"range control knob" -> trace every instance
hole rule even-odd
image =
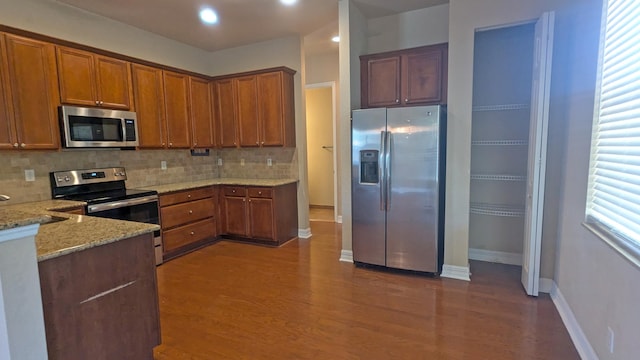
[[[65,182],[69,182],[71,180],[69,176],[65,176],[64,179]]]

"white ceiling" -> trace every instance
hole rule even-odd
[[[209,51],[215,51],[292,35],[306,35],[314,33],[305,43],[313,48],[314,53],[332,49],[331,43],[320,38],[320,33],[337,34],[338,4],[337,0],[300,0],[296,5],[288,7],[280,4],[279,0],[85,0],[55,0],[63,3],[122,22],[165,37]],[[373,18],[423,8],[448,2],[448,0],[353,0],[366,17]],[[211,26],[201,25],[198,16],[198,10],[205,5],[213,7],[217,11],[220,20],[218,24]]]

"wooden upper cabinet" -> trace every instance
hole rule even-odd
[[[186,75],[168,71],[163,71],[164,90],[165,100],[165,110],[167,126],[167,148],[190,148],[191,144],[190,137],[190,130],[191,124],[188,105],[189,101],[188,95],[189,81],[189,77]]]
[[[237,114],[236,107],[235,86],[232,78],[220,80],[214,82],[214,104],[215,120],[217,124],[219,144],[222,147],[238,147],[237,121],[236,118]]]
[[[447,98],[447,74],[448,48],[447,43],[391,52],[361,56],[361,104],[363,108],[372,107],[381,107],[446,104]]]
[[[5,94],[5,99],[9,98],[11,102],[5,112],[9,110],[9,123],[13,123],[15,131],[12,147],[23,149],[58,149],[60,142],[58,119],[59,94],[55,50],[54,45],[47,43],[18,36],[5,34],[5,53],[2,57],[2,71],[7,71],[4,91],[11,95]]]
[[[295,121],[293,76],[296,72],[282,67],[281,70],[258,71],[243,75],[221,79],[214,82],[215,94],[214,107],[219,130],[222,147],[265,147],[269,146],[290,147],[295,147]]]
[[[276,71],[257,75],[258,101],[258,109],[260,132],[260,146],[276,146],[295,147],[295,130],[293,74],[282,71]]]
[[[378,59],[372,59],[368,61],[363,68],[367,73],[368,83],[366,84],[368,97],[367,98],[369,107],[377,107],[394,106],[400,103],[401,94],[400,87],[401,61],[400,56],[393,56],[393,57]]]
[[[213,109],[211,85],[208,80],[193,77],[189,77],[189,91],[191,116],[192,144],[192,148],[211,148],[216,146],[213,116]]]
[[[239,133],[240,147],[256,147],[260,146],[259,135],[257,96],[257,84],[256,75],[240,77],[233,80],[236,82],[237,110],[237,118]]]
[[[117,109],[130,109],[132,93],[130,80],[131,76],[130,66],[128,62],[75,49],[63,47],[57,47],[57,55],[61,102],[67,104],[89,106],[98,106]]]
[[[139,148],[161,148],[166,147],[166,123],[165,118],[163,76],[161,69],[151,67],[137,64],[133,64],[132,68],[133,90],[137,113]]]
[[[9,86],[8,69],[5,52],[5,42],[4,35],[0,34],[0,149],[9,149],[14,148],[14,144],[17,144],[17,136],[15,130],[15,126],[13,122],[11,106],[12,104],[9,91]]]

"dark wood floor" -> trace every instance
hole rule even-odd
[[[550,298],[546,294],[536,299],[527,297],[519,285],[519,267],[478,262],[472,262],[473,282],[467,282],[377,271],[338,262],[340,247],[340,226],[329,222],[312,222],[313,239],[291,241],[278,249],[230,242],[222,242],[166,263],[158,268],[161,320],[163,344],[155,349],[155,360],[204,359],[385,359],[580,359]]]

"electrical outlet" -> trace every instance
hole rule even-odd
[[[161,161],[161,170],[167,170],[167,162],[165,161]]]
[[[240,160],[240,165],[243,166],[245,166],[245,160],[243,159]]]
[[[223,161],[222,158],[218,158],[217,160],[217,164],[218,166],[222,166],[223,165]]]
[[[267,158],[267,166],[270,166],[268,167],[272,166],[272,160],[271,158]]]
[[[607,345],[610,352],[612,355],[614,352],[614,333],[610,326],[608,328]]]
[[[35,174],[34,169],[26,169],[25,172],[25,181],[31,182],[35,181]]]

